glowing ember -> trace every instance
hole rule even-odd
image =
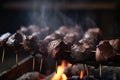
[[[83,71],[80,71],[80,79],[83,79],[84,73]]]
[[[62,61],[61,65],[57,67],[57,73],[53,76],[51,80],[67,80],[67,76],[64,74],[65,67],[67,66],[67,62],[66,61]]]

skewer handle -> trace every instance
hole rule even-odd
[[[58,64],[56,60],[55,66],[56,70],[55,70],[57,74],[57,66]]]
[[[1,63],[2,62],[3,63],[4,62],[5,52],[5,48],[3,47],[2,59]]]
[[[16,64],[18,64],[18,53],[16,53]]]
[[[34,72],[35,66],[35,56],[33,56],[33,65],[32,66]]]
[[[85,64],[86,75],[89,77],[89,70],[87,65]]]
[[[100,80],[102,80],[102,65],[100,63],[99,68],[100,76]]]
[[[41,58],[40,65],[40,73],[42,69],[43,59],[43,58]]]

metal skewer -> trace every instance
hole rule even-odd
[[[15,51],[16,57],[16,64],[18,64],[18,51]]]
[[[100,80],[102,80],[102,65],[100,63],[99,68]]]
[[[57,66],[58,64],[56,60],[55,67],[56,70],[55,70],[57,74]]]
[[[4,61],[5,52],[5,48],[3,46],[2,58],[2,62],[1,63],[5,62]]]
[[[35,56],[33,56],[33,65],[32,66],[34,72],[35,66]]]
[[[43,58],[41,58],[40,65],[40,71],[39,69],[40,73],[42,69]]]
[[[89,77],[89,72],[88,67],[85,63],[85,68],[87,77]]]
[[[71,52],[73,51],[67,50],[63,51],[66,52]],[[96,53],[96,51],[94,50],[92,51],[90,51]],[[120,54],[119,53],[119,55],[120,55]]]

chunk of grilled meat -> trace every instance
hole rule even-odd
[[[110,45],[109,41],[105,40],[103,42],[102,40],[99,44],[98,46],[97,44],[96,53],[96,60],[100,62],[103,61],[105,61],[110,58],[115,56],[116,54],[113,47]]]
[[[6,45],[6,42],[11,35],[12,34],[8,32],[0,36],[0,44],[2,47],[5,43]]]
[[[58,40],[51,41],[48,45],[48,55],[55,59],[59,60],[60,59],[67,59],[68,56],[69,58],[67,51],[66,53],[67,49],[67,48],[65,44],[61,39],[56,39]],[[66,56],[67,56],[67,57],[66,58]]]
[[[81,62],[86,60],[90,60],[91,58],[92,56],[93,58],[93,54],[91,54],[91,52],[94,48],[93,45],[86,43],[76,43],[78,44],[73,44],[73,46],[71,48],[71,57],[77,62]]]
[[[110,45],[116,50],[116,52],[120,53],[120,39],[111,39],[113,40],[109,40]]]

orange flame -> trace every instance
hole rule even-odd
[[[84,71],[80,71],[80,79],[83,79],[84,75]]]
[[[63,60],[60,66],[57,67],[57,73],[53,76],[51,80],[67,80],[67,77],[64,73],[65,67],[69,64],[67,62]]]

